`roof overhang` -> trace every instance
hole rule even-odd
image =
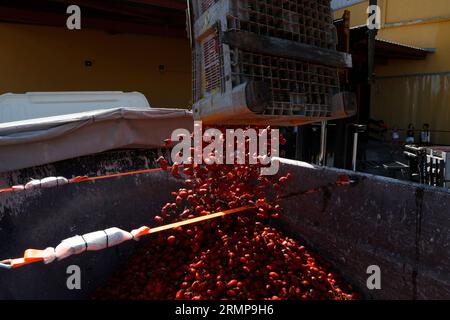
[[[435,52],[435,49],[426,49],[396,42],[378,37],[375,39],[375,58],[380,62],[393,59],[414,60],[422,60],[426,58],[428,54]],[[350,45],[352,54],[356,54],[360,53],[364,55],[367,51],[368,43],[368,29],[366,25],[350,28]]]
[[[131,33],[148,34],[165,36],[186,37],[185,14],[186,0],[127,0],[115,1],[93,0],[42,0],[38,1],[32,0],[3,0],[0,4],[0,22],[20,23],[37,25],[41,25],[65,27],[68,16],[66,10],[69,5],[79,5],[82,13],[82,28],[103,30],[115,33]]]
[[[376,55],[390,59],[406,59],[421,60],[426,58],[429,53],[432,53],[436,50],[420,48],[399,43],[377,37],[376,42],[375,51],[376,49]]]

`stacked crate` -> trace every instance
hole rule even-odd
[[[261,35],[271,36],[300,42],[331,49],[336,49],[336,38],[332,27],[332,19],[329,0],[291,0],[287,1],[279,0],[243,0],[232,3],[236,6],[237,15],[230,19],[233,24],[228,27],[251,32]],[[214,1],[209,1],[210,5]]]
[[[216,122],[240,124],[266,123],[285,124],[298,124],[315,121],[325,118],[335,118],[347,116],[353,113],[344,107],[347,100],[340,92],[338,70],[343,64],[336,65],[319,57],[329,55],[337,58],[331,61],[352,61],[344,54],[336,51],[337,40],[329,0],[192,0],[194,38],[193,55],[194,61],[193,84],[194,114],[196,118],[209,122]],[[251,45],[247,47],[244,40],[241,45],[235,45],[243,35],[247,35]],[[251,106],[249,100],[256,101],[257,106]],[[259,41],[270,44],[265,47]],[[291,47],[284,53],[283,47]],[[226,40],[234,37],[234,42]]]

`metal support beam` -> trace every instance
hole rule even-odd
[[[326,166],[327,162],[327,121],[322,121],[321,124],[321,138],[320,153],[319,164],[322,166]]]
[[[378,30],[376,29],[369,29],[368,32],[368,83],[371,84],[373,80],[375,68],[375,48],[376,36],[378,32]],[[376,0],[370,0],[369,2],[369,6],[378,5],[378,1]]]
[[[84,17],[82,21],[83,28],[90,29],[104,30],[109,32],[126,33],[143,34],[163,36],[174,37],[186,37],[186,33],[185,29],[178,29],[169,27],[140,23],[129,22],[112,19],[97,17]],[[39,12],[31,10],[14,8],[2,8],[0,10],[0,21],[6,22],[31,24],[48,26],[65,27],[66,23],[67,15],[48,12]]]
[[[354,133],[353,146],[352,163],[352,170],[356,172],[357,166],[357,161],[358,143],[358,135],[359,135],[358,131],[355,131]]]
[[[352,163],[352,170],[355,171],[357,170],[357,164],[358,146],[359,134],[367,131],[367,125],[354,124],[353,126],[354,130],[353,148]]]
[[[243,50],[264,54],[288,58],[299,59],[317,63],[324,65],[341,68],[352,68],[352,60],[351,55],[345,53],[318,47],[284,39],[258,35],[250,32],[234,31],[226,31],[223,36],[223,42],[233,47]]]

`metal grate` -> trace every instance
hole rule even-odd
[[[219,0],[202,0],[201,3],[201,13],[203,13],[208,9]]]
[[[256,122],[266,119],[289,119],[289,123],[311,121],[316,118],[337,117],[346,116],[345,102],[340,92],[338,68],[332,63],[325,65],[298,58],[290,58],[259,53],[264,51],[256,46],[252,49],[245,47],[245,41],[233,47],[232,41],[223,42],[222,36],[223,32],[234,31],[248,32],[253,34],[278,38],[310,45],[309,52],[313,53],[315,48],[323,48],[336,52],[337,39],[330,7],[330,0],[220,0],[191,0],[196,13],[195,36],[196,41],[193,50],[194,66],[193,84],[194,108],[198,117],[210,121],[219,121],[223,119],[239,123],[240,119],[231,119],[228,113],[222,112],[226,108],[230,107],[230,114],[235,111]],[[247,98],[252,95],[245,90],[254,88],[241,86],[245,83],[255,84],[255,82],[264,82],[270,90],[271,95],[264,95],[260,99],[272,98],[269,103],[263,102],[264,109],[250,115],[244,107]],[[256,83],[259,92],[265,87]]]
[[[247,31],[261,35],[276,37],[301,42],[307,44],[329,49],[336,49],[336,31],[333,25],[332,14],[330,8],[330,0],[236,0],[232,2],[234,7],[234,15],[228,17],[228,29]]]
[[[337,69],[301,61],[281,58],[273,56],[262,55],[231,48],[231,59],[232,83],[233,87],[250,80],[266,82],[271,87],[273,100],[271,107],[265,110],[263,114],[270,115],[293,115],[317,117],[330,116],[331,112],[331,95],[339,91],[339,81]]]
[[[202,45],[202,50],[204,66],[204,80],[205,82],[203,86],[205,92],[210,93],[214,90],[221,88],[222,76],[222,68],[221,64],[222,58],[221,59],[220,40],[218,34],[215,32],[206,38]]]
[[[199,62],[199,58],[197,58],[197,55],[195,50],[193,50],[192,55],[192,96],[193,102],[197,101],[201,99],[201,87],[199,84],[199,77],[197,73],[197,63]]]

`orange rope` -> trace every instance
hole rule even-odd
[[[0,189],[0,193],[7,192],[12,192],[15,190],[12,188],[6,188],[4,189]]]
[[[136,171],[122,173],[107,175],[103,176],[91,177],[86,178],[88,179],[81,180],[84,181],[94,181],[98,180],[109,179],[111,178],[125,176],[138,174],[149,173],[153,172],[162,171],[162,169],[160,168],[156,168],[152,169],[148,169]]]
[[[152,168],[154,169],[149,169],[120,173],[108,175],[92,177],[84,176],[79,176],[72,179],[69,179],[69,184],[78,183],[88,181],[94,181],[98,180],[109,179],[117,177],[133,175],[161,171],[163,170],[160,168]],[[0,193],[6,192],[23,191],[21,190],[15,190],[15,189],[11,187],[9,188],[0,189]]]
[[[166,225],[150,229],[148,234],[152,234],[157,233],[168,230],[177,228],[182,226],[189,225],[197,223],[204,221],[213,219],[217,218],[231,214],[248,210],[254,208],[250,206],[243,206],[245,207],[241,207],[220,212],[215,213],[208,215],[194,218],[187,220]]]

